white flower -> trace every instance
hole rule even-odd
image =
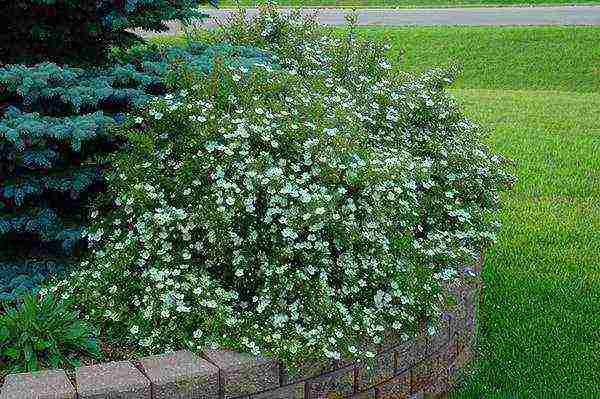
[[[191,309],[189,309],[191,308],[182,304],[180,304],[176,307],[176,311],[180,312],[181,313],[189,313]]]
[[[336,128],[325,128],[324,131],[327,135],[332,137],[336,135],[338,133],[338,129]]]
[[[384,60],[380,62],[379,65],[382,69],[388,70],[392,68],[391,64],[388,62]]]
[[[213,308],[213,309],[217,307],[217,302],[213,300],[210,300],[205,302],[205,306],[209,308]]]

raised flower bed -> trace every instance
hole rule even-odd
[[[456,304],[445,311],[435,332],[423,331],[417,338],[402,342],[392,335],[375,349],[376,355],[371,363],[346,361],[310,363],[289,373],[279,362],[228,351],[208,351],[195,355],[188,351],[183,351],[124,362],[113,362],[79,368],[69,375],[61,370],[11,375],[6,378],[0,394],[0,399],[72,399],[77,396],[81,399],[119,398],[136,399],[208,399],[231,398],[268,399],[376,398],[397,399],[417,397],[422,394],[443,395],[451,388],[463,368],[474,355],[476,349],[477,307],[481,285],[481,262],[477,268],[464,270],[460,279],[447,290],[456,299]]]
[[[344,38],[322,30],[310,19],[282,15],[268,8],[250,24],[240,15],[222,33],[201,33],[213,46],[202,49],[241,47],[264,59],[238,63],[215,55],[209,68],[200,68],[196,57],[183,55],[168,63],[167,92],[130,109],[109,132],[124,147],[107,157],[103,194],[91,206],[89,223],[81,232],[88,245],[74,271],[47,283],[38,296],[63,301],[60,315],[75,326],[51,332],[52,322],[33,336],[27,334],[27,347],[15,348],[25,324],[43,320],[54,305],[36,307],[35,299],[11,314],[11,329],[0,328],[1,361],[31,370],[70,362],[74,370],[9,375],[5,382],[2,395],[50,388],[83,398],[124,397],[329,398],[344,397],[396,397],[445,392],[474,350],[476,306],[480,286],[478,257],[495,238],[500,193],[513,182],[502,157],[492,154],[483,143],[481,130],[461,112],[459,105],[445,89],[452,81],[452,73],[435,70],[416,76],[401,73],[387,57],[386,45],[356,38],[352,27]],[[84,352],[99,357],[96,337],[105,344],[107,364],[84,357]],[[134,51],[119,57],[138,57]],[[33,308],[35,317],[23,317]]]

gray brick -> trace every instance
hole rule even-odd
[[[398,347],[403,344],[404,344],[408,341],[402,338],[401,334],[396,331],[392,330],[392,331],[385,332],[385,335],[383,341],[378,349],[379,352],[383,352],[391,350]]]
[[[377,355],[373,362],[359,365],[357,368],[357,378],[358,390],[361,391],[365,390],[393,377],[395,370],[395,355],[394,351],[389,351]]]
[[[445,354],[440,354],[437,360],[435,372],[435,385],[433,389],[433,393],[440,395],[447,393],[449,391],[448,378],[448,365],[447,360]]]
[[[205,350],[204,354],[208,360],[220,369],[220,380],[224,398],[230,398],[247,395],[279,387],[279,368],[277,362],[259,357],[230,351],[223,351]]]
[[[77,396],[75,390],[64,371],[60,370],[51,370],[32,373],[16,374],[9,375],[5,378],[5,382],[0,395],[0,399],[73,399]]]
[[[376,397],[376,391],[375,389],[371,389],[363,392],[360,392],[352,396],[352,399],[375,399]]]
[[[396,370],[400,371],[409,369],[426,357],[429,353],[430,349],[428,337],[422,334],[419,337],[400,346],[396,350]]]
[[[308,393],[307,397],[310,399],[335,398],[346,398],[351,396],[354,391],[354,367],[348,367],[314,378],[308,381]]]
[[[341,367],[338,362],[327,360],[319,361],[307,362],[296,367],[293,371],[289,371],[286,377],[286,382],[289,383],[295,382],[304,381],[311,378],[316,377],[324,373],[330,372],[340,368]]]
[[[196,356],[188,351],[181,351],[171,354],[148,357],[140,360],[140,366],[152,384],[152,399],[217,399],[219,395],[219,369],[207,361]]]
[[[137,369],[130,362],[112,362],[78,368],[76,371],[77,389],[80,399],[151,399],[151,392],[150,381]]]
[[[411,371],[412,382],[411,380],[412,390],[415,392],[419,392],[430,393],[435,385],[435,381],[436,373],[435,369],[436,365],[436,360],[429,358],[423,361],[414,367]]]
[[[432,352],[436,352],[444,350],[444,348],[448,346],[448,343],[450,339],[449,331],[450,331],[450,314],[445,314],[436,326],[436,331],[434,335],[430,337],[431,349]]]
[[[408,399],[411,393],[410,380],[410,375],[408,371],[395,377],[377,388],[378,392],[377,399]]]
[[[265,392],[253,395],[251,395],[251,399],[305,399],[305,383],[294,383],[296,384],[289,385]]]

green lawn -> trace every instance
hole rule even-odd
[[[486,286],[482,307],[482,353],[473,377],[469,379],[458,398],[600,398],[600,222],[600,123],[597,114],[600,104],[600,94],[529,91],[483,90],[466,89],[457,92],[472,117],[493,130],[489,142],[498,151],[515,160],[520,182],[512,193],[506,197],[506,209],[502,215],[504,229],[499,242],[488,254],[484,276]]]
[[[404,51],[403,68],[412,71],[420,71],[435,66],[459,65],[464,72],[456,87],[463,88],[537,90],[555,90],[579,92],[600,92],[600,29],[590,27],[566,28],[558,27],[434,27],[430,28],[360,28],[361,33],[378,38],[387,38],[393,45],[393,52]]]
[[[401,8],[424,7],[446,7],[469,6],[495,6],[518,5],[545,5],[568,4],[591,4],[599,2],[592,0],[408,0],[404,1],[400,0],[280,0],[276,3],[282,6],[305,7],[326,7],[349,8]],[[220,0],[220,6],[224,8],[236,7],[238,4],[244,7],[252,7],[264,3],[264,0]]]
[[[514,191],[505,197],[506,208],[502,214],[504,228],[498,244],[487,255],[484,276],[486,287],[482,302],[481,358],[456,398],[599,398],[600,394],[600,120],[600,30],[585,28],[409,28],[403,29],[367,29],[362,33],[377,36],[388,35],[397,48],[406,48],[405,69],[418,71],[429,65],[444,65],[457,59],[465,70],[454,94],[463,102],[468,114],[490,130],[489,143],[495,150],[515,160],[515,172],[520,180]]]

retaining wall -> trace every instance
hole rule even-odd
[[[199,356],[186,351],[151,357],[132,362],[115,362],[77,368],[72,379],[62,369],[24,374],[13,374],[6,377],[0,395],[0,399],[259,399],[340,399],[345,398],[368,399],[373,398],[390,399],[413,398],[429,395],[433,397],[441,396],[451,388],[459,372],[473,356],[475,343],[477,312],[481,282],[481,264],[474,270],[465,268],[460,280],[448,288],[449,294],[456,298],[456,304],[445,311],[436,333],[429,337],[425,331],[416,339],[401,343],[391,337],[378,347],[374,363],[370,366],[362,363],[335,362],[305,365],[300,372],[292,376],[276,362],[229,351],[207,351]]]

